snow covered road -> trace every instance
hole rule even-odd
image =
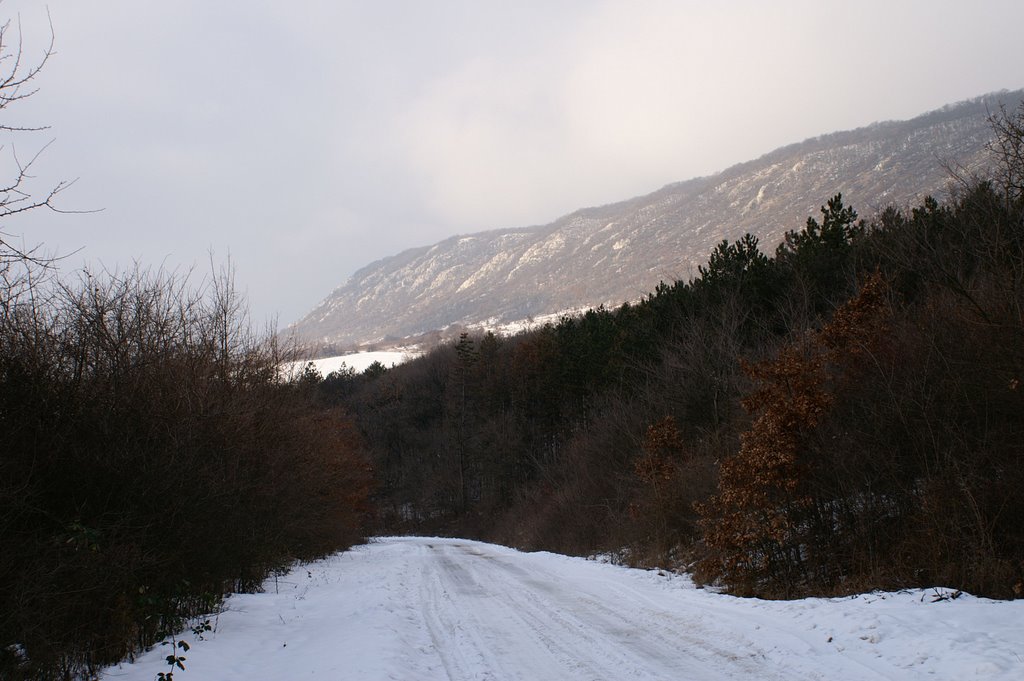
[[[625,568],[546,553],[522,553],[502,547],[464,540],[417,538],[387,538],[296,570],[268,585],[265,594],[231,596],[214,632],[198,642],[190,633],[185,671],[176,672],[175,681],[283,681],[293,679],[447,681],[641,680],[792,679],[1024,679],[1024,602],[1001,603],[966,596],[934,602],[934,591],[873,594],[852,598],[773,602],[733,598],[694,588],[688,578]],[[158,647],[132,664],[107,670],[102,679],[153,680],[169,650]]]
[[[584,577],[522,560],[516,555],[502,555],[491,548],[459,543],[427,543],[420,603],[431,640],[443,663],[447,678],[456,681],[485,678],[534,680],[547,679],[725,679],[745,676],[766,678],[756,661],[735,655],[694,618],[674,613],[635,587],[615,579],[602,579],[600,573]]]

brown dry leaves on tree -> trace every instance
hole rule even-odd
[[[648,544],[658,555],[657,560],[661,560],[676,543],[686,524],[685,517],[689,504],[685,504],[679,496],[680,478],[685,460],[685,449],[675,417],[667,416],[649,426],[641,444],[642,452],[633,462],[634,475],[640,484],[628,509],[629,515],[635,525],[636,531],[645,536]]]
[[[683,446],[675,419],[671,415],[649,427],[642,445],[644,453],[634,461],[635,474],[643,482],[657,489],[660,485],[670,481],[674,475],[675,467],[682,455]]]
[[[718,495],[698,507],[709,556],[697,571],[702,578],[721,581],[736,590],[752,592],[768,582],[785,583],[801,577],[808,538],[806,517],[814,502],[807,484],[808,471],[803,446],[807,435],[821,422],[834,402],[833,384],[837,376],[855,366],[884,328],[885,298],[889,287],[877,271],[865,281],[858,295],[839,308],[828,325],[799,342],[786,346],[775,359],[743,367],[759,387],[742,402],[747,411],[757,416],[750,429],[741,436],[741,451],[721,463]]]

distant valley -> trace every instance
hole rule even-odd
[[[787,230],[798,229],[837,191],[866,218],[887,205],[905,206],[930,194],[943,195],[951,182],[950,166],[966,175],[984,168],[986,142],[992,137],[987,117],[1003,103],[1012,108],[1024,97],[1024,91],[999,93],[948,106],[907,121],[878,123],[859,129],[820,136],[782,148],[714,175],[668,185],[650,194],[607,205],[577,210],[546,225],[455,236],[431,246],[410,249],[362,268],[289,329],[299,341],[323,354],[357,347],[392,346],[472,326],[499,327],[575,309],[616,305],[642,297],[662,282],[690,278],[717,242],[751,233],[759,237],[763,250],[771,252]]]

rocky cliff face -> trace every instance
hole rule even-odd
[[[290,329],[304,342],[339,345],[391,341],[458,324],[505,323],[582,307],[613,306],[642,297],[661,282],[690,278],[721,239],[736,239],[748,231],[760,237],[764,251],[771,252],[787,230],[798,229],[837,191],[866,218],[887,205],[906,206],[930,194],[942,194],[950,182],[949,163],[968,173],[982,170],[986,161],[985,144],[991,136],[987,118],[1000,101],[1013,106],[1024,97],[1024,91],[990,96],[946,107],[905,122],[889,122],[814,138],[776,150],[756,160],[737,165],[717,175],[669,185],[648,195],[600,207],[582,209],[543,226],[456,236],[429,247],[409,250],[361,269]]]

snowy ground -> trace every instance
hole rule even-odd
[[[300,373],[308,363],[312,362],[321,375],[326,377],[330,373],[347,368],[352,370],[356,373],[361,373],[373,363],[378,362],[387,368],[403,363],[419,355],[419,351],[408,349],[400,349],[398,350],[360,352],[312,360],[304,360],[288,363],[285,367],[285,372],[291,374]]]
[[[266,594],[230,596],[213,632],[199,642],[189,633],[186,670],[175,672],[175,681],[396,680],[660,680],[773,679],[798,680],[1024,679],[1024,602],[995,602],[968,596],[936,601],[937,590],[862,595],[854,598],[775,602],[734,598],[695,588],[687,578],[544,553],[522,553],[502,547],[464,540],[417,538],[386,538],[295,570],[267,586]],[[108,669],[101,679],[152,681],[166,666],[167,647],[157,647],[132,664]]]

